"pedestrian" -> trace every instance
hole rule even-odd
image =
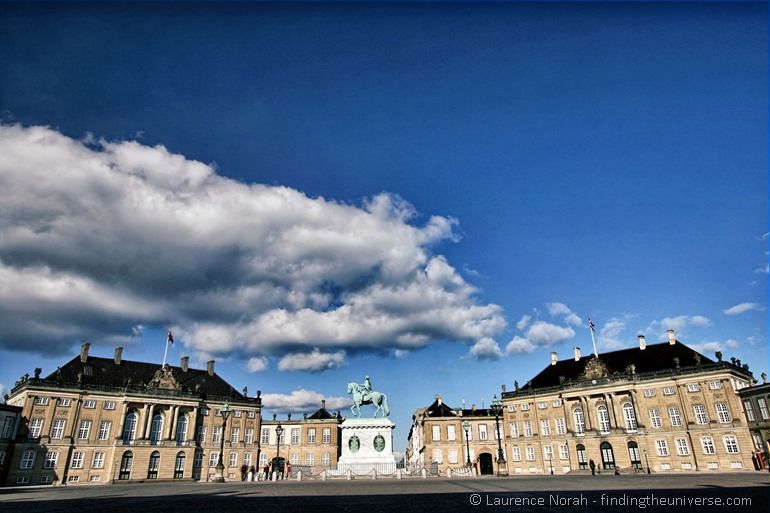
[[[241,477],[242,482],[246,480],[247,472],[248,468],[246,464],[243,464],[240,469]]]
[[[591,470],[592,475],[595,475],[596,464],[595,463],[591,458],[589,461],[589,466]]]
[[[270,464],[268,463],[266,463],[264,467],[265,481],[269,481],[270,479]]]
[[[247,480],[248,482],[252,482],[254,480],[255,474],[255,468],[253,465],[249,467],[248,475],[247,476]]]

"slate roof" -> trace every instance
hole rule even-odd
[[[120,364],[116,364],[113,358],[89,357],[85,363],[81,362],[80,356],[77,356],[47,376],[44,380],[50,382],[79,383],[78,377],[80,373],[82,385],[86,388],[90,385],[105,387],[129,387],[133,389],[146,387],[161,367],[160,364],[122,360]],[[249,401],[246,397],[231,386],[217,374],[209,375],[207,370],[188,368],[186,373],[180,367],[169,366],[172,371],[173,375],[183,392],[204,394],[212,396],[230,397],[234,400]]]
[[[643,351],[638,347],[603,353],[599,354],[599,360],[606,365],[610,376],[614,374],[627,374],[629,366],[633,365],[635,374],[652,373],[666,371],[673,371],[677,369],[675,358],[678,359],[680,369],[701,366],[716,365],[714,361],[680,342],[676,341],[673,345],[666,342],[647,345]],[[591,355],[576,361],[572,358],[559,361],[554,365],[549,365],[522,387],[522,391],[533,390],[558,386],[570,381],[580,381],[587,364],[596,357]],[[733,368],[742,372],[748,372],[740,367],[727,362],[718,363]]]
[[[434,418],[443,417],[481,417],[494,416],[490,409],[484,408],[461,409],[459,410],[449,406],[440,399],[436,399],[430,406],[425,409],[425,416]]]
[[[307,420],[318,420],[341,419],[341,417],[336,417],[328,412],[328,411],[324,406],[312,414],[307,417]]]

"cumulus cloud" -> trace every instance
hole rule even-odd
[[[727,349],[736,349],[739,345],[738,341],[731,339],[723,341],[708,341],[699,343],[689,344],[690,347],[699,352],[713,359],[713,353],[717,351],[723,351]]]
[[[458,240],[456,219],[435,215],[420,224],[413,206],[394,194],[382,193],[354,205],[309,196],[288,187],[246,184],[218,175],[213,167],[170,152],[162,146],[151,147],[134,141],[78,141],[46,127],[0,126],[0,306],[0,347],[52,353],[69,351],[71,345],[86,339],[96,343],[126,344],[136,339],[137,325],[170,326],[178,339],[201,356],[241,355],[250,369],[259,370],[266,356],[287,356],[285,369],[296,367],[296,356],[317,350],[328,356],[359,351],[406,350],[422,347],[436,340],[468,342],[484,348],[507,324],[498,305],[480,303],[476,291],[443,256],[431,253],[438,243]]]
[[[262,371],[268,368],[268,359],[265,357],[251,357],[247,362],[246,367],[248,371],[253,373]]]
[[[761,310],[762,308],[761,304],[750,302],[745,302],[733,306],[723,311],[727,315],[737,315],[745,313],[754,310]]]
[[[514,336],[511,340],[506,347],[506,354],[529,353],[533,352],[537,348],[534,344],[527,339],[519,336]]]
[[[318,372],[338,368],[344,365],[345,361],[345,355],[344,351],[340,351],[332,353],[321,353],[318,349],[314,349],[311,353],[294,353],[285,355],[279,362],[278,366],[279,370],[286,371],[305,371]]]
[[[476,342],[470,349],[469,352],[474,358],[481,359],[496,360],[502,358],[502,352],[496,341],[488,337],[484,337]]]
[[[667,330],[672,329],[678,334],[690,327],[697,328],[704,328],[712,326],[712,321],[707,317],[700,315],[691,316],[683,315],[673,317],[666,317],[660,320],[653,321],[645,331],[648,333],[653,333],[664,337]]]
[[[526,338],[536,345],[549,345],[565,341],[575,336],[575,331],[570,327],[564,327],[542,321],[536,321],[530,325],[526,333]]]
[[[524,331],[528,325],[531,320],[531,316],[526,314],[524,314],[518,322],[517,321],[516,328],[520,331]]]
[[[300,412],[313,413],[322,406],[322,401],[326,399],[326,408],[331,411],[346,408],[352,405],[350,398],[343,396],[326,397],[315,391],[311,391],[303,389],[298,389],[288,394],[262,394],[262,407],[277,413],[289,413]]]
[[[626,322],[623,318],[613,317],[608,320],[600,329],[597,338],[597,344],[601,347],[600,351],[620,349],[624,344],[620,336],[622,332],[626,329]]]
[[[581,318],[576,314],[566,305],[563,303],[555,302],[553,303],[547,303],[546,306],[549,313],[552,317],[562,317],[566,323],[577,326],[582,324]]]

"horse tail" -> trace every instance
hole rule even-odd
[[[389,416],[389,412],[390,413],[387,399],[387,395],[383,393],[382,395],[383,409],[385,417]]]

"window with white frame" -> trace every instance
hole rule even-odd
[[[308,466],[312,466],[315,464],[314,455],[313,453],[307,453],[306,458],[306,463]]]
[[[737,438],[733,435],[724,435],[723,440],[726,452],[731,454],[740,453]]]
[[[288,434],[286,429],[283,429],[278,437],[278,443],[281,445],[285,444],[285,438],[287,435]]]
[[[243,464],[247,466],[251,466],[252,458],[252,453],[248,452],[243,455]]]
[[[233,451],[232,450],[229,454],[228,465],[230,467],[236,467],[237,465],[237,456],[238,456],[237,452]]]
[[[54,469],[57,464],[59,455],[58,451],[47,451],[43,467],[45,469]]]
[[[86,409],[95,409],[96,405],[96,401],[94,400],[85,400],[83,404],[83,407]]]
[[[136,412],[131,412],[126,415],[124,423],[124,427],[122,437],[124,442],[132,442],[135,438],[138,416]]]
[[[479,436],[479,440],[486,440],[488,439],[487,426],[486,424],[479,424],[478,426]]]
[[[105,453],[100,451],[94,452],[94,453],[91,467],[95,469],[99,469],[103,468],[104,464],[105,457]]]
[[[659,439],[655,441],[656,449],[658,456],[669,456],[669,453],[667,444],[666,440],[662,439]]]
[[[451,424],[447,426],[447,440],[450,441],[455,441],[456,439],[456,426]]]
[[[545,401],[542,401],[538,402],[538,408],[541,409],[546,409],[547,407],[547,402]]]
[[[516,405],[514,404],[509,404],[508,407],[508,411],[509,413],[513,413],[516,412]]]
[[[50,404],[49,403],[49,397],[36,397],[33,404],[42,406]]]
[[[710,381],[708,384],[710,390],[718,390],[723,388],[723,385],[721,381]]]
[[[67,398],[59,398],[57,402],[57,406],[62,407],[69,407],[71,404],[71,399]]]
[[[263,428],[261,432],[261,444],[264,445],[269,445],[270,431],[268,428]]]
[[[323,428],[322,433],[322,443],[325,444],[330,444],[331,442],[331,428],[325,427],[327,428]]]
[[[256,418],[256,412],[252,411],[248,411],[247,414],[247,418],[252,419]]]
[[[53,475],[49,474],[46,474],[41,476],[41,484],[49,484],[53,482]]]
[[[770,413],[768,412],[768,408],[767,403],[765,398],[758,398],[757,401],[758,407],[759,405],[760,415],[763,420],[767,420],[770,419]]]
[[[232,427],[231,430],[230,442],[233,443],[238,443],[240,439],[240,428],[238,427]]]
[[[53,424],[53,428],[51,438],[56,439],[62,439],[66,423],[65,419],[55,419]]]
[[[552,461],[553,459],[553,447],[550,445],[544,445],[543,448],[543,452],[544,460],[547,461]]]
[[[693,410],[695,418],[697,424],[708,424],[708,418],[705,406],[701,404],[693,405]]]
[[[675,388],[670,386],[667,386],[663,387],[663,395],[666,396],[674,395],[675,393]]]
[[[187,440],[188,418],[184,415],[180,415],[177,420],[176,435],[176,442],[179,444],[185,443]]]
[[[582,408],[578,407],[573,410],[573,417],[575,428],[575,432],[578,434],[583,434],[585,431],[585,423],[584,416]]]
[[[331,459],[330,454],[329,452],[324,452],[322,456],[322,465],[325,467],[330,467],[331,463]]]
[[[89,438],[91,426],[91,420],[81,420],[78,431],[78,439],[82,440],[86,440]]]
[[[439,441],[441,440],[440,431],[440,426],[436,425],[432,425],[432,441]]]
[[[23,470],[27,470],[33,468],[34,464],[35,455],[35,451],[31,449],[24,451],[20,463],[20,468]]]
[[[562,405],[562,400],[560,399],[556,399],[552,401],[552,407],[556,408],[557,407],[561,407]]]
[[[203,459],[204,455],[202,451],[197,451],[194,453],[193,464],[193,468],[198,469],[200,469],[203,465]]]
[[[43,425],[43,418],[34,418],[30,421],[29,430],[29,437],[35,439],[40,437]]]
[[[513,448],[512,446],[512,457],[513,461],[521,461],[521,454],[520,449],[518,446],[514,446]]]
[[[555,419],[556,426],[556,430],[557,434],[561,435],[566,434],[566,426],[564,417],[560,417]]]
[[[718,421],[721,423],[728,423],[732,420],[729,409],[726,403],[715,403],[715,410],[717,414]]]
[[[599,405],[597,408],[597,415],[599,423],[600,433],[609,433],[610,429],[610,420],[608,410],[605,405]]]
[[[212,467],[216,466],[218,463],[219,453],[217,452],[211,452],[209,456],[209,466]]]
[[[649,410],[650,421],[653,428],[662,428],[662,423],[660,411],[657,407]]]
[[[764,450],[764,445],[762,439],[762,438],[759,433],[753,432],[752,431],[752,436],[754,447],[755,449],[760,451]],[[0,464],[2,464],[1,461]]]
[[[300,452],[296,451],[292,453],[291,454],[289,460],[292,465],[296,465],[299,464],[299,453]]]
[[[569,455],[568,446],[565,444],[560,444],[559,447],[560,458],[561,460],[565,460],[569,459]]]
[[[690,392],[696,392],[700,391],[700,385],[697,383],[689,383],[685,386],[687,386],[687,391]]]
[[[645,389],[644,392],[644,397],[650,398],[655,396],[656,394],[656,393],[655,389],[649,388],[651,389]]]
[[[75,469],[79,469],[83,468],[84,456],[84,452],[80,451],[74,452],[72,457],[71,468]]]
[[[518,427],[518,423],[516,422],[512,422],[509,424],[510,436],[513,438],[518,438],[519,434]]]
[[[685,438],[677,438],[675,441],[677,449],[677,454],[680,456],[686,456],[690,454],[688,442]]]
[[[161,439],[164,424],[164,420],[162,414],[157,414],[153,416],[151,423],[150,440],[152,444],[157,444]]]
[[[678,408],[673,406],[668,408],[668,413],[671,424],[674,427],[678,427],[682,426],[681,414]]]
[[[709,436],[701,436],[701,444],[704,454],[708,455],[712,455],[716,453],[715,447],[713,439]]]
[[[291,431],[291,444],[294,445],[299,445],[300,441],[300,428],[292,428]]]
[[[98,440],[107,440],[109,437],[112,421],[101,421],[98,434]]]
[[[268,460],[268,456],[265,452],[261,452],[259,458],[259,465],[260,467],[264,467],[267,464]]]
[[[449,449],[448,452],[448,463],[453,464],[457,464],[458,462],[458,454],[456,449]]]
[[[237,410],[233,412],[234,418],[240,418],[242,415],[242,411],[238,410]]]
[[[202,426],[198,426],[197,433],[197,441],[200,445],[201,444],[205,443],[205,441],[207,433],[207,427],[204,425],[200,425]]]
[[[743,403],[747,419],[752,422],[756,421],[756,418],[753,406],[750,400],[745,400]]]
[[[81,476],[75,475],[71,475],[67,477],[67,482],[79,482],[79,477]]]
[[[245,442],[248,444],[252,444],[254,439],[254,428],[247,428],[245,432]]]
[[[530,408],[529,403],[523,403],[520,405],[520,409],[523,411],[528,411]]]
[[[530,446],[526,446],[526,457],[527,461],[535,461],[535,451],[534,447]]]
[[[103,409],[106,410],[114,410],[116,406],[115,402],[111,401],[105,401],[103,404]]]
[[[627,402],[622,405],[626,430],[633,431],[637,430],[637,422],[633,405],[629,402]]]
[[[18,475],[17,478],[16,483],[19,484],[28,484],[29,482],[29,475],[23,474],[22,475]]]
[[[212,444],[221,442],[220,441],[222,436],[222,426],[214,426],[212,432]]]
[[[548,419],[541,419],[541,436],[550,436],[550,423]]]
[[[15,418],[10,416],[5,418],[1,438],[11,438],[13,433],[13,429],[15,424]]]
[[[316,428],[309,428],[307,432],[307,443],[310,444],[315,444],[316,442]]]
[[[525,437],[531,437],[533,433],[532,425],[531,421],[527,420],[523,422],[524,426],[524,433]]]

